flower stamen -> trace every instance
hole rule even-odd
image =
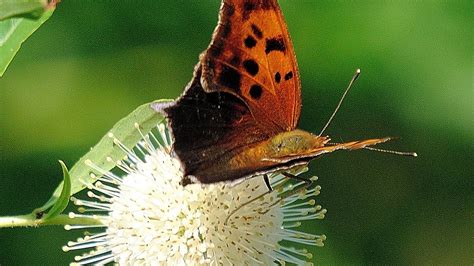
[[[269,173],[269,180],[274,190],[269,191],[261,178],[254,178],[237,183],[221,183],[205,185],[194,184],[183,187],[179,182],[183,176],[180,161],[170,154],[172,138],[164,124],[159,124],[154,133],[144,135],[139,125],[134,124],[142,139],[133,149],[129,149],[110,132],[109,136],[115,145],[127,154],[124,160],[116,161],[107,157],[108,162],[115,162],[117,168],[125,173],[122,177],[109,171],[105,171],[88,159],[85,163],[97,174],[91,173],[92,180],[97,180],[94,184],[83,182],[90,190],[87,194],[89,200],[70,198],[78,207],[79,214],[70,213],[69,218],[94,218],[99,220],[103,225],[65,225],[66,230],[105,228],[105,232],[92,233],[62,247],[64,251],[81,250],[93,250],[75,258],[76,264],[104,264],[112,262],[119,264],[161,264],[180,265],[259,264],[267,265],[277,262],[282,265],[288,262],[304,266],[313,256],[305,249],[297,249],[285,246],[289,242],[320,247],[325,237],[293,230],[301,226],[301,221],[323,218],[326,211],[312,198],[320,193],[320,187],[308,187],[308,181],[292,181],[280,173]],[[291,175],[298,175],[306,171],[306,166],[290,170]],[[318,178],[311,177],[311,183]],[[107,213],[99,216],[96,212]]]

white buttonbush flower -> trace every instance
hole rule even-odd
[[[120,265],[229,265],[234,264],[245,265],[281,263],[307,264],[313,256],[305,249],[290,248],[292,242],[307,245],[322,246],[325,236],[305,233],[296,230],[303,220],[323,219],[326,210],[315,204],[314,196],[319,195],[320,187],[305,188],[303,182],[295,183],[280,174],[271,174],[270,179],[273,191],[253,201],[268,190],[262,178],[256,177],[237,183],[220,183],[208,185],[193,184],[185,187],[179,184],[183,174],[180,170],[180,162],[170,154],[171,138],[165,126],[160,124],[156,133],[145,136],[133,151],[127,150],[128,155],[126,160],[118,162],[117,166],[122,174],[107,172],[93,184],[87,184],[90,190],[88,194],[89,200],[73,199],[74,203],[79,206],[79,213],[70,213],[71,217],[93,217],[101,221],[105,230],[97,233],[87,233],[85,237],[70,242],[62,248],[66,251],[87,250],[85,254],[75,257],[75,264],[104,264],[114,262]],[[67,225],[66,229],[82,229],[97,230],[93,226]],[[299,174],[306,169],[297,169],[292,174]],[[88,164],[100,171],[90,160]],[[116,144],[123,147],[119,141],[115,139]]]

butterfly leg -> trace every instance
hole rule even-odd
[[[263,177],[265,183],[270,193],[271,191],[272,193],[273,189],[270,182],[269,178],[267,174],[264,174]]]
[[[239,210],[243,207],[246,206],[251,203],[264,197],[274,191],[273,190],[269,178],[267,174],[264,174],[263,177],[265,184],[267,187],[268,189],[269,190],[252,199],[246,202],[239,206],[231,212],[229,214],[226,219],[224,224],[227,224],[228,220]]]
[[[266,211],[261,212],[259,213],[264,214],[266,213],[274,206],[280,203],[287,198],[294,195],[299,193],[310,187],[313,183],[313,179],[311,178],[309,179],[300,177],[287,172],[282,172],[282,175],[290,179],[294,179],[295,180],[304,182],[304,185],[297,188],[291,191],[287,194],[282,197],[278,200],[270,205]]]

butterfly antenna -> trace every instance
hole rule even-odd
[[[389,150],[381,149],[370,147],[364,147],[364,149],[380,152],[393,154],[398,155],[407,156],[416,157],[418,156],[416,152],[404,152]]]
[[[321,136],[330,124],[335,116],[341,105],[348,92],[352,86],[355,81],[356,81],[360,74],[360,69],[357,69],[350,82],[334,111],[326,124],[323,128],[318,136]]]
[[[363,147],[363,149],[379,152],[392,154],[406,156],[416,157],[418,156],[416,152],[404,152],[391,150],[375,148],[371,147]],[[330,142],[326,144],[333,145],[339,145],[343,143]]]

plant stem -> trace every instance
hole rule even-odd
[[[83,217],[75,218],[71,218],[66,214],[62,214],[54,217],[50,219],[38,219],[32,214],[26,214],[28,215],[23,215],[4,217],[0,217],[0,228],[27,227],[35,227],[49,225],[65,225],[69,224],[78,225],[100,225],[101,223],[99,219],[89,218]]]

